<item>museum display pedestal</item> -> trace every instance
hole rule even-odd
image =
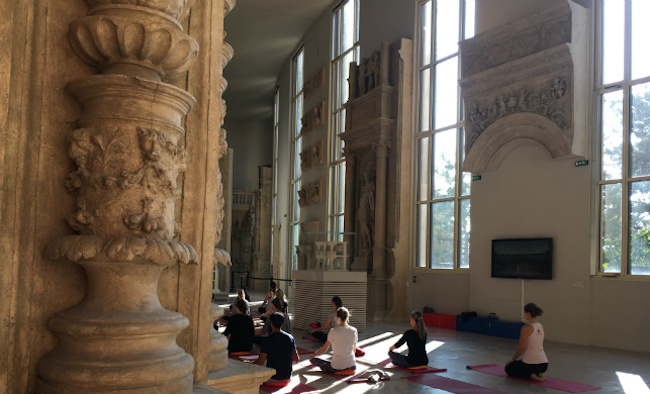
[[[367,272],[351,271],[328,271],[306,270],[293,270],[294,290],[293,305],[288,305],[294,317],[293,328],[303,329],[307,328],[308,324],[316,320],[324,322],[328,313],[332,310],[332,296],[340,296],[344,306],[351,311],[350,324],[360,332],[365,331],[366,323],[367,288]]]

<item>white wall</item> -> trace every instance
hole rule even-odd
[[[233,164],[233,190],[257,190],[259,187],[259,167],[272,164],[273,127],[272,119],[266,122],[225,121],[224,126],[227,132],[227,140],[229,148],[232,148],[234,153]]]

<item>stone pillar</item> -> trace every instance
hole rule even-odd
[[[186,0],[154,0],[134,3],[129,0],[86,0],[90,7],[88,15],[73,22],[69,28],[69,41],[77,56],[102,73],[70,82],[65,89],[77,99],[83,110],[72,135],[69,156],[77,165],[66,181],[66,188],[77,195],[77,211],[69,215],[68,223],[79,234],[61,237],[49,243],[45,254],[51,259],[66,259],[83,266],[87,277],[87,295],[80,304],[57,314],[47,323],[58,339],[58,345],[41,359],[38,365],[37,392],[42,393],[188,393],[192,391],[194,360],[176,342],[177,334],[188,326],[188,320],[181,314],[164,309],[159,302],[157,289],[159,276],[162,270],[178,263],[196,264],[199,256],[191,245],[174,240],[181,227],[175,220],[175,201],[181,196],[177,180],[185,168],[186,155],[182,122],[196,101],[188,92],[163,81],[186,72],[198,53],[198,43],[184,32],[180,22],[188,12]]]
[[[370,303],[368,313],[371,320],[384,320],[387,312],[386,308],[387,304],[389,283],[386,270],[386,203],[388,152],[390,145],[390,141],[380,140],[373,144],[376,160],[376,190],[375,201],[374,242],[372,246],[373,259],[372,264],[372,270],[368,277],[369,296],[368,299]]]

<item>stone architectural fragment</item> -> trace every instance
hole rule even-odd
[[[553,157],[563,157],[569,155],[584,156],[587,148],[583,125],[586,121],[586,104],[578,98],[587,92],[587,76],[574,74],[574,69],[584,69],[586,62],[587,14],[584,8],[570,0],[562,0],[533,17],[527,18],[479,35],[460,44],[462,56],[462,78],[460,82],[463,92],[466,117],[466,156],[463,166],[464,171],[480,171],[496,168],[505,155],[525,140],[533,140],[545,146]]]
[[[411,89],[412,75],[409,69],[412,59],[412,43],[408,40],[401,40],[391,45],[386,42],[382,43],[381,51],[377,51],[358,65],[351,63],[349,80],[350,100],[345,104],[346,112],[345,132],[340,136],[345,142],[346,176],[345,209],[345,231],[357,237],[347,236],[346,240],[353,246],[354,254],[351,269],[368,271],[368,282],[369,318],[381,320],[388,316],[396,319],[403,311],[404,299],[396,300],[397,294],[406,294],[404,286],[408,272],[408,266],[398,268],[394,261],[407,261],[409,257],[408,236],[400,238],[400,234],[409,234],[408,221],[401,221],[399,216],[408,217],[407,205],[399,201],[410,201],[409,187],[410,181],[410,133]],[[393,286],[398,286],[400,291],[393,292]]]
[[[86,297],[78,305],[57,314],[47,323],[58,339],[57,347],[42,357],[38,365],[37,391],[41,393],[87,393],[108,392],[141,393],[191,393],[195,376],[206,380],[208,368],[224,368],[227,358],[227,340],[213,331],[206,352],[190,350],[199,359],[194,358],[177,344],[177,335],[191,323],[183,314],[164,309],[158,298],[158,280],[163,269],[180,263],[197,264],[200,256],[190,244],[177,241],[182,232],[175,205],[182,195],[179,175],[186,171],[187,156],[184,124],[186,115],[197,103],[185,89],[164,82],[188,70],[198,54],[198,42],[184,31],[181,23],[189,8],[188,0],[89,0],[89,14],[70,23],[68,37],[72,48],[80,58],[101,73],[71,81],[65,89],[81,104],[82,114],[77,120],[68,152],[76,167],[69,175],[65,187],[76,196],[76,211],[68,215],[68,225],[78,233],[51,240],[45,254],[52,260],[65,259],[83,266],[88,281]],[[221,188],[215,187],[217,205],[213,224],[219,234],[223,205]],[[218,157],[226,150],[225,134],[219,133]],[[203,262],[212,266],[211,253]],[[223,9],[211,17],[223,17]],[[226,9],[235,3],[231,1],[223,5]],[[209,218],[213,210],[207,210],[204,216]],[[226,49],[223,58],[233,54]],[[206,321],[205,332],[212,325]],[[192,324],[197,322],[193,311]],[[215,310],[213,317],[223,312]]]
[[[299,199],[299,203],[300,207],[305,207],[311,205],[319,204],[323,202],[324,184],[324,179],[320,179],[309,183],[298,191]]]
[[[320,88],[324,86],[327,78],[327,74],[325,66],[319,70],[313,75],[305,82],[303,87],[303,91],[306,97],[308,96]]]
[[[321,139],[315,144],[309,146],[300,153],[300,162],[301,170],[304,171],[308,170],[313,167],[320,165],[324,163],[325,147],[325,140]]]
[[[301,135],[306,134],[318,127],[326,124],[327,116],[327,101],[323,101],[314,107],[305,114],[301,119],[301,129],[300,131]]]

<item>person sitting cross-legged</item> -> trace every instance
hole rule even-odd
[[[338,325],[330,330],[327,336],[327,340],[324,345],[313,354],[310,358],[312,364],[320,367],[324,372],[333,373],[340,373],[341,371],[352,370],[356,368],[355,356],[356,346],[358,336],[356,328],[348,324],[349,316],[349,312],[344,306],[337,309],[337,321]],[[332,349],[332,358],[330,362],[314,357],[327,351],[331,345]]]
[[[269,316],[271,331],[269,336],[262,342],[259,358],[254,363],[262,366],[266,361],[266,366],[276,370],[276,374],[271,377],[266,383],[270,383],[285,382],[291,378],[292,372],[292,363],[299,361],[298,353],[293,336],[281,329],[285,318],[282,314],[275,312]]]
[[[247,314],[248,308],[248,303],[243,299],[238,299],[235,304],[235,309],[236,313],[229,318],[228,325],[223,333],[224,337],[230,335],[228,350],[229,354],[252,350],[253,342],[255,335],[254,323],[250,315]]]
[[[410,317],[410,323],[411,329],[407,330],[397,342],[389,348],[389,356],[393,364],[405,368],[409,368],[427,365],[429,360],[426,351],[426,346],[427,334],[426,327],[424,323],[422,313],[416,310],[411,312]],[[409,351],[407,357],[394,351],[404,344],[406,343]]]

